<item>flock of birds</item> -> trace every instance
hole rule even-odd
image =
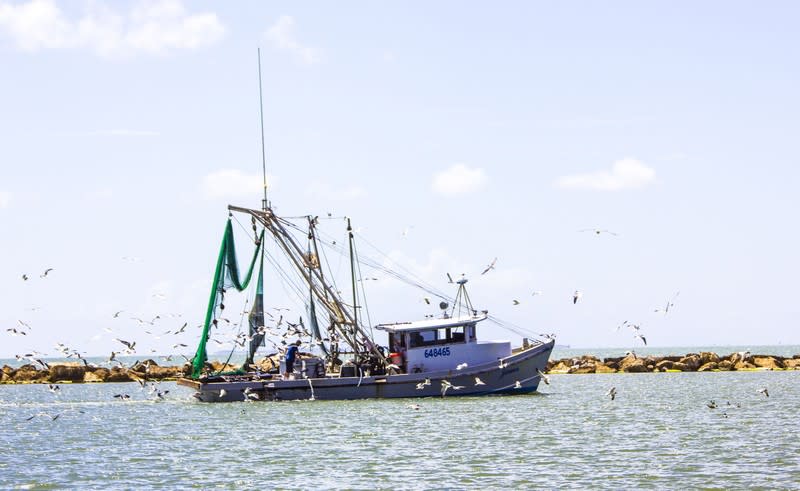
[[[272,322],[272,326],[261,326],[253,336],[240,332],[227,338],[209,338],[211,342],[221,345],[231,344],[243,347],[257,335],[261,335],[280,352],[286,347],[288,338],[312,337],[300,321],[296,324],[286,321],[280,311],[289,309],[274,308],[275,313],[264,311]],[[176,329],[154,332],[154,328],[163,320],[160,314],[148,320],[137,316],[129,317],[139,325],[144,333],[159,339],[164,335],[182,335],[188,326],[187,321]],[[136,354],[137,341],[114,337],[121,347],[117,350],[112,350],[104,365],[126,367],[116,356],[121,355],[132,356]],[[147,380],[151,364],[145,363],[145,378],[136,380],[142,391],[147,393],[147,398],[157,401],[163,400],[170,390],[161,390],[157,380]],[[44,353],[32,351],[28,353],[15,355],[17,360],[29,362],[44,369],[50,367],[44,360]],[[615,332],[625,328],[630,329],[634,338],[646,346],[648,341],[641,331],[641,325],[626,321],[616,326]],[[78,350],[73,349],[62,343],[57,343],[55,348],[63,357],[79,359],[87,366],[91,365]],[[18,319],[18,326],[5,329],[11,336],[27,336],[31,331],[30,323]],[[680,291],[676,293],[653,311],[667,316],[673,308]],[[447,380],[441,380],[440,394],[444,398],[448,392],[462,390],[464,386],[455,385]],[[587,232],[597,235],[605,234],[619,236],[614,232],[604,229],[583,229],[578,232]],[[55,421],[61,414],[38,413],[26,419],[30,421],[40,416]],[[498,260],[496,256],[483,269],[480,274],[485,275],[495,269]],[[258,400],[258,394],[250,390],[244,390],[244,401]],[[582,290],[575,290],[571,297],[574,306],[583,298]],[[616,387],[611,387],[605,395],[612,401],[616,400],[618,393]],[[61,391],[61,387],[50,383],[47,390],[57,397]],[[122,401],[132,400],[129,393],[116,393],[113,398]],[[423,390],[432,383],[429,378],[416,385],[416,390]],[[537,375],[546,385],[550,385],[550,378],[539,370]],[[55,268],[46,268],[38,277],[45,280]],[[230,319],[222,317],[213,321],[215,328],[219,321],[232,324]],[[477,375],[474,379],[474,386],[486,385]],[[119,319],[124,310],[119,310],[112,314],[111,319]],[[189,347],[184,343],[178,342],[172,345],[173,349]],[[712,399],[707,405],[712,410],[720,406]],[[513,385],[514,390],[523,388],[522,382],[518,380]],[[758,392],[769,398],[769,393],[766,387]],[[449,271],[446,275],[449,284],[455,283]],[[29,281],[32,277],[26,273],[21,276],[23,281]],[[553,339],[555,334],[540,334],[546,339]],[[468,367],[467,362],[457,366],[458,371]],[[543,295],[541,290],[532,291],[532,296]],[[157,299],[165,299],[164,294],[153,294]],[[512,305],[521,305],[521,300],[513,299]],[[418,411],[419,404],[407,406]],[[502,370],[507,365],[501,360],[499,366]],[[430,297],[424,297],[425,304],[430,304]],[[168,314],[169,317],[180,317],[180,314]],[[378,280],[372,276],[361,280]],[[163,357],[167,361],[171,361],[172,355]],[[190,361],[189,357],[181,355],[186,362]],[[408,234],[410,226],[404,231],[403,236]],[[110,328],[104,328],[109,333],[115,332]],[[745,359],[749,353],[741,353]],[[389,365],[389,369],[401,367]],[[271,338],[280,340],[275,343]]]
[[[618,331],[623,327],[630,328],[633,334],[634,342],[637,340],[641,342],[643,346],[647,346],[647,339],[641,331],[641,325],[632,323],[626,320],[619,325],[613,330]],[[653,311],[656,313],[662,313],[665,317],[675,305],[675,302],[680,292],[676,292],[670,299],[666,300],[662,306],[656,307]],[[618,237],[617,233],[604,229],[593,229],[581,229],[579,232],[590,232],[596,235],[607,234]],[[571,298],[574,306],[583,298],[584,293],[580,290],[575,289]],[[485,275],[492,270],[495,269],[498,258],[496,257],[482,270],[481,275]],[[548,340],[554,338],[555,334],[538,334]],[[543,294],[542,290],[535,290],[530,294],[535,297]],[[516,298],[512,300],[512,305],[517,306],[523,304],[520,300]],[[449,271],[447,274],[448,283],[454,283],[453,279]],[[431,304],[429,296],[422,299],[428,304]]]

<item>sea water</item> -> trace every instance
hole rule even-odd
[[[45,385],[0,385],[0,489],[289,489],[408,489],[657,488],[735,488],[800,489],[800,416],[800,371],[749,371],[745,372],[550,375],[550,385],[541,384],[539,394],[512,396],[441,398],[352,401],[247,402],[203,405],[192,397],[193,390],[164,382],[157,389],[170,392],[161,400],[135,383],[64,384],[56,394]],[[613,385],[618,393],[613,401],[606,393]],[[131,399],[114,398],[127,393]],[[759,391],[767,387],[769,397]]]

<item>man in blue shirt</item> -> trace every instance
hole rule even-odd
[[[296,342],[288,347],[285,356],[285,367],[284,379],[288,379],[291,374],[292,374],[293,370],[294,363],[296,359],[299,346],[301,345],[301,341],[297,340]]]

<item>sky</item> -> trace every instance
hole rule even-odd
[[[578,347],[633,347],[642,345],[622,323],[639,324],[650,346],[800,344],[795,284],[800,273],[797,188],[800,183],[800,92],[796,2],[468,2],[344,2],[0,1],[0,290],[0,358],[36,350],[52,356],[59,341],[90,355],[122,348],[115,338],[136,339],[141,351],[194,353],[229,204],[259,208],[262,189],[257,49],[261,49],[265,147],[270,199],[279,215],[351,216],[363,254],[375,248],[438,289],[456,294],[445,275],[465,276],[474,306],[534,333],[556,333],[558,343]],[[438,310],[422,301],[423,294],[381,275],[366,284],[371,324],[419,319]],[[303,314],[274,280],[266,279],[267,305],[294,307],[293,317]],[[486,324],[480,338],[521,340],[517,334]],[[344,238],[344,219],[326,220],[326,231]],[[185,321],[189,327],[181,335],[148,336],[144,332],[178,330]],[[252,253],[252,244],[239,239],[242,260]],[[654,312],[672,299],[670,313]],[[480,274],[496,258],[495,268]]]

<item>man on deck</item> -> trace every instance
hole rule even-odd
[[[296,342],[288,347],[285,356],[285,368],[284,379],[288,379],[293,372],[293,368],[297,355],[299,346],[301,345],[301,341],[297,340]]]

